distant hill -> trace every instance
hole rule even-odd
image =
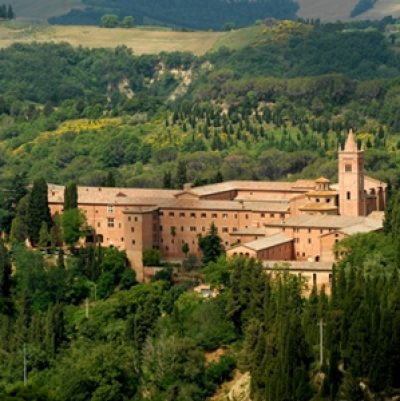
[[[13,5],[19,18],[45,20],[50,19],[50,23],[75,25],[90,24],[97,25],[102,15],[112,12],[121,16],[128,15],[133,15],[137,24],[184,27],[191,29],[210,29],[219,30],[225,22],[232,22],[237,26],[251,25],[256,20],[270,17],[280,19],[288,19],[297,17],[319,19],[326,21],[349,20],[351,15],[355,15],[355,19],[380,19],[387,15],[400,16],[400,4],[398,0],[272,0],[239,0],[235,1],[223,0],[154,0],[150,2],[146,0],[38,0],[34,2],[27,0],[14,0]],[[355,9],[363,11],[354,13]]]
[[[235,1],[223,0],[133,0],[83,0],[86,7],[84,10],[72,10],[69,14],[56,18],[51,19],[52,23],[81,24],[96,23],[104,13],[114,13],[120,16],[133,15],[137,23],[150,25],[155,24],[182,27],[193,29],[220,29],[227,22],[231,22],[238,26],[244,26],[254,23],[255,20],[267,18],[286,19],[295,18],[298,10],[298,4],[293,0],[239,0]]]

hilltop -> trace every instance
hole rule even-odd
[[[186,1],[181,5],[162,0],[157,0],[160,4],[151,3],[151,7],[143,0],[132,2],[121,0],[111,2],[107,0],[38,0],[33,4],[26,0],[15,0],[13,4],[19,19],[42,20],[50,19],[51,23],[76,25],[83,24],[98,24],[100,18],[104,13],[114,12],[119,15],[133,15],[138,24],[150,24],[154,25],[184,27],[192,29],[210,29],[219,30],[225,22],[232,22],[239,26],[252,24],[256,19],[271,18],[283,19],[300,17],[308,19],[317,17],[323,21],[351,20],[350,16],[355,8],[360,6],[363,11],[354,18],[359,19],[380,19],[386,16],[391,15],[395,17],[400,16],[400,5],[397,0],[280,0],[276,2],[268,0],[263,0],[252,2],[243,1],[235,2],[211,2],[207,5],[197,0]]]

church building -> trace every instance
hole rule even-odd
[[[286,262],[295,273],[304,274],[317,284],[329,284],[330,271],[334,260],[339,257],[334,245],[341,239],[351,234],[382,230],[383,212],[387,199],[387,185],[383,182],[364,175],[364,150],[358,147],[354,134],[350,131],[344,149],[339,149],[338,166],[338,184],[332,184],[324,176],[314,180],[298,180],[293,182],[231,181],[197,187],[187,184],[180,190],[129,188],[78,187],[78,206],[85,213],[88,223],[93,229],[99,242],[105,246],[113,246],[125,251],[140,281],[155,271],[143,266],[142,255],[145,249],[159,249],[164,260],[174,262],[181,262],[186,256],[182,249],[182,244],[187,244],[190,252],[202,257],[198,245],[199,237],[206,235],[212,223],[216,226],[228,256],[241,255],[260,259],[268,269],[280,262]],[[64,186],[49,185],[49,204],[52,215],[63,212]]]

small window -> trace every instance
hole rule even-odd
[[[101,227],[101,223],[99,221],[97,224],[98,229],[99,228]]]
[[[249,215],[247,213],[245,216],[245,219],[248,219],[249,217]]]
[[[124,242],[124,238],[122,236],[121,238],[121,242]]]
[[[159,211],[159,216],[163,216],[164,214],[164,212],[163,211]]]
[[[131,221],[131,217],[129,215],[128,220],[130,223]]]
[[[195,226],[191,226],[190,229],[190,231],[195,232],[196,231],[196,227]]]
[[[132,240],[132,244],[135,245],[136,242],[133,238]]]
[[[174,212],[169,212],[169,216],[173,217],[174,216]]]
[[[345,172],[352,172],[352,165],[350,164],[345,164]]]
[[[217,218],[217,214],[216,213],[212,213],[211,217],[213,218]]]
[[[114,205],[110,204],[108,205],[107,206],[107,213],[114,213]]]
[[[138,221],[138,217],[135,217],[134,220],[136,223]]]
[[[201,213],[201,218],[206,218],[206,213]]]
[[[274,218],[275,217],[274,213],[270,213],[270,218]]]
[[[134,227],[131,227],[131,231],[132,233],[136,230],[135,229]]]
[[[196,213],[192,212],[191,214],[190,212],[190,217],[192,218],[196,218]]]
[[[184,212],[180,212],[179,215],[181,217],[185,217],[185,213]]]
[[[316,285],[317,283],[317,274],[315,273],[313,273],[313,285]]]
[[[222,232],[227,233],[229,231],[228,227],[223,227],[222,230]]]
[[[264,218],[265,217],[265,213],[261,213],[261,218]]]
[[[185,231],[184,230],[184,226],[181,226],[181,232]]]
[[[114,219],[115,218],[108,218],[107,221],[107,225],[109,228],[113,228],[115,224]]]
[[[308,240],[308,244],[311,244],[312,241],[310,237]]]
[[[163,231],[163,227],[161,224],[159,227],[159,231]]]
[[[347,196],[347,200],[350,200],[351,198],[351,192],[349,191],[347,191],[347,195],[345,196]]]
[[[309,233],[311,233],[311,229],[309,227],[308,232]]]
[[[227,213],[223,213],[222,215],[223,219],[227,219],[228,218],[228,214]]]

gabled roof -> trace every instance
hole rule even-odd
[[[371,221],[370,225],[381,224],[382,220],[359,216],[351,216],[329,215],[309,215],[305,214],[302,215],[291,217],[281,221],[273,221],[265,224],[266,227],[286,227],[309,228],[326,228],[339,229],[365,223],[369,225],[370,220]]]
[[[315,188],[315,181],[311,180],[298,180],[294,182],[264,181],[229,181],[197,187],[193,187],[188,190],[178,192],[177,197],[184,193],[188,193],[195,194],[201,197],[231,191],[272,191],[303,192]]]
[[[78,202],[82,204],[135,204],[135,203],[152,205],[156,204],[161,200],[170,199],[174,199],[174,195],[180,191],[175,190],[146,188],[122,188],[98,187],[78,186]],[[49,184],[48,187],[48,195],[49,203],[63,203],[64,199],[64,186]]]
[[[270,248],[275,246],[293,241],[293,239],[289,238],[284,235],[280,233],[278,234],[277,234],[262,238],[243,244],[236,245],[236,246],[231,249],[233,249],[238,247],[243,246],[251,250],[258,251]]]

